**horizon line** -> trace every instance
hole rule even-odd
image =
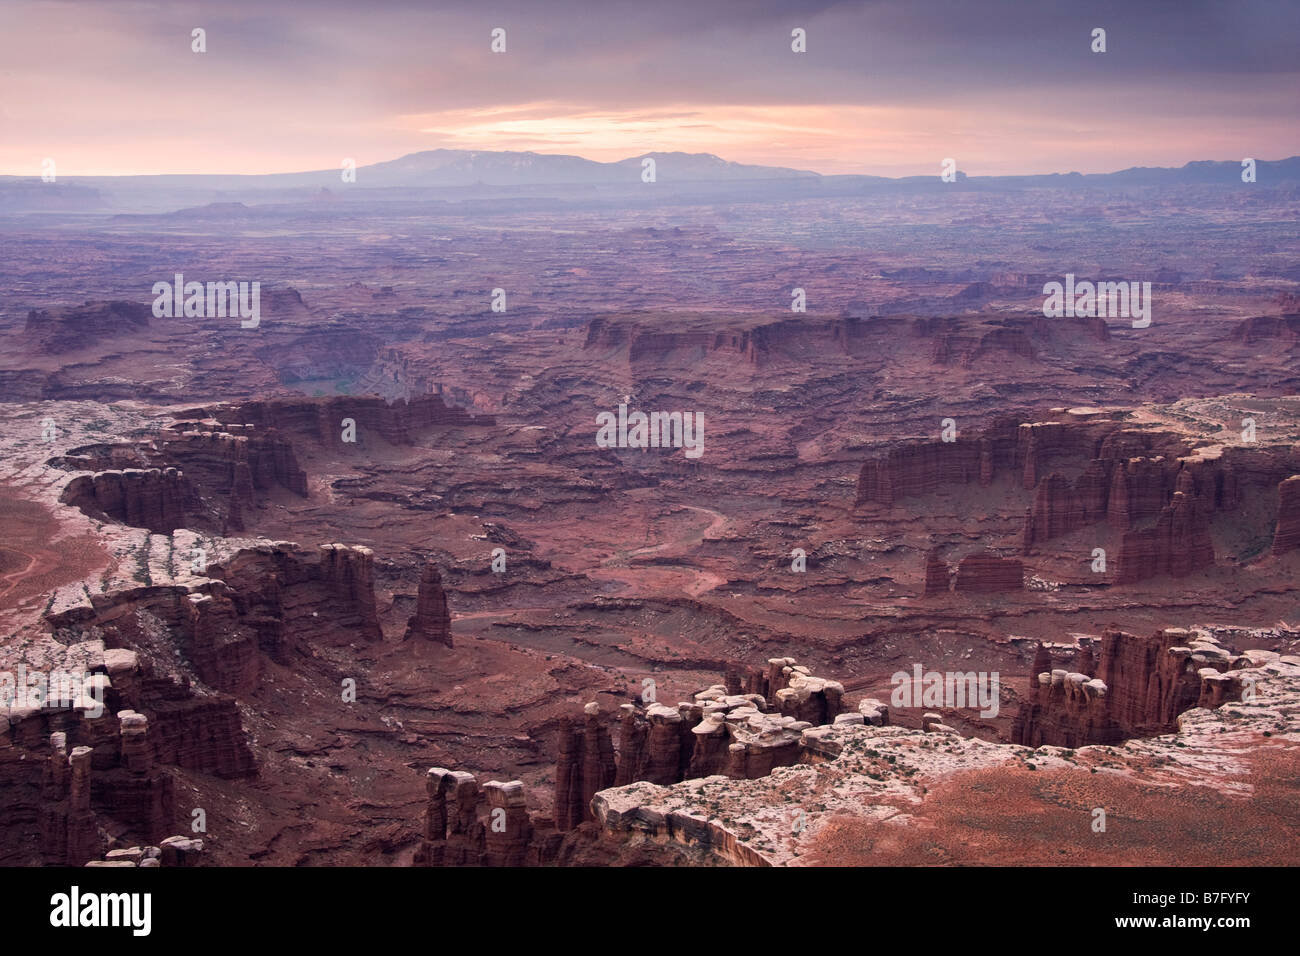
[[[917,173],[901,176],[890,176],[867,172],[827,173],[808,168],[733,161],[712,152],[689,152],[681,150],[652,150],[609,161],[591,159],[576,153],[551,153],[534,150],[504,150],[437,147],[406,152],[391,158],[356,166],[357,171],[428,153],[442,152],[468,154],[513,155],[529,155],[576,159],[603,166],[610,166],[651,156],[677,155],[714,158],[736,166],[791,171],[821,178],[862,177],[899,181],[935,175],[931,173]],[[208,177],[234,178],[245,177],[249,178],[322,174],[338,174],[338,168],[324,168],[273,172],[101,173],[58,174],[58,180]],[[1026,172],[986,174],[969,173],[957,167],[956,172],[968,179],[997,179],[1048,176],[1105,176],[1133,170],[1180,170],[1197,163],[1242,163],[1242,159],[1192,159],[1175,166],[1149,166],[1131,165],[1103,172],[1083,173],[1076,171]],[[18,173],[0,172],[0,179],[41,180],[41,173]],[[1257,164],[1284,162],[1300,158],[1299,154],[1272,160],[1252,157]]]

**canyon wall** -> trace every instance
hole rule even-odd
[[[855,505],[859,508],[890,507],[907,498],[935,493],[942,488],[977,483],[988,486],[1000,475],[1034,492],[1020,535],[1020,552],[1031,555],[1051,540],[1103,522],[1120,538],[1107,580],[1113,583],[1132,583],[1159,575],[1186,576],[1216,563],[1210,523],[1215,514],[1237,511],[1245,494],[1261,494],[1293,474],[1300,464],[1295,447],[1197,445],[1187,437],[1158,429],[1135,427],[1097,410],[1081,409],[1063,413],[1058,420],[1016,424],[1014,419],[1001,419],[983,431],[948,442],[936,440],[901,444],[865,462],[860,469]],[[1279,489],[1279,526],[1283,548],[1298,537],[1294,492]],[[939,593],[938,565],[927,571],[926,593]]]
[[[610,734],[595,703],[586,705],[584,726],[580,731],[567,724],[561,730],[556,767],[555,822],[561,832],[591,818],[591,798],[597,791],[642,780],[662,785],[720,773],[736,779],[754,779],[800,760],[800,732],[809,727],[832,722],[840,713],[843,689],[839,683],[815,677],[791,658],[772,658],[766,667],[745,672],[729,667],[725,681],[696,694],[694,700],[670,706],[651,701],[622,705],[617,755],[610,742]]]
[[[374,436],[394,445],[413,445],[421,433],[431,429],[475,425],[491,425],[495,421],[489,416],[472,416],[462,409],[445,404],[440,395],[430,394],[408,400],[400,399],[390,403],[379,397],[351,396],[267,400],[187,410],[184,417],[250,424],[262,429],[270,429],[336,449],[347,449],[351,443],[344,442],[344,420],[349,419],[355,424],[355,443],[362,446]]]
[[[176,827],[175,767],[232,779],[257,774],[234,699],[221,695],[196,696],[190,687],[155,675],[133,650],[105,648],[98,640],[67,646],[66,659],[53,669],[85,675],[84,691],[73,700],[52,693],[39,707],[28,701],[8,707],[0,719],[0,809],[5,828],[19,827],[3,845],[19,855],[3,860],[10,865],[33,862],[31,854],[47,864],[80,866],[101,856],[108,840],[127,835],[148,841],[161,840]]]
[[[1300,547],[1300,474],[1284,479],[1278,486],[1278,501],[1277,520],[1271,550],[1272,555],[1280,555]]]
[[[1031,676],[1030,695],[1013,721],[1012,741],[1028,746],[1053,745],[1073,748],[1093,744],[1112,744],[1128,738],[1169,733],[1176,729],[1178,715],[1195,706],[1215,707],[1242,689],[1230,671],[1244,664],[1208,635],[1180,629],[1164,629],[1144,639],[1113,628],[1103,632],[1095,677],[1085,672],[1054,669],[1039,671],[1044,663],[1042,647]],[[1086,659],[1075,662],[1086,666]]]
[[[967,556],[959,562],[954,582],[954,591],[969,593],[991,593],[1024,590],[1024,570],[1021,562],[1011,558],[999,558],[984,550]]]
[[[92,446],[74,451],[54,462],[61,468],[94,472],[72,478],[60,498],[92,516],[166,534],[179,528],[225,532],[244,530],[243,513],[257,504],[258,495],[278,486],[304,497],[308,495],[307,476],[298,463],[290,442],[274,430],[260,430],[248,425],[195,420],[177,422],[162,430],[153,441],[136,445]],[[155,466],[140,468],[112,467],[126,461]]]
[[[146,529],[155,533],[165,533],[194,524],[196,518],[201,518],[203,511],[198,495],[186,476],[175,467],[166,468],[111,470],[75,477],[69,482],[60,498],[62,502],[77,507],[90,516]]]

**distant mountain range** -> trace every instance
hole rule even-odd
[[[504,151],[472,151],[439,149],[411,154],[398,159],[363,167],[358,172],[358,184],[363,180],[376,186],[435,187],[483,185],[615,184],[640,181],[644,159],[655,160],[656,175],[682,182],[718,182],[819,177],[817,173],[784,168],[741,164],[727,161],[711,154],[649,153],[615,162],[605,163],[570,155]]]
[[[264,175],[191,174],[102,177],[62,177],[54,184],[42,183],[38,177],[0,177],[0,213],[18,211],[156,211],[215,202],[302,202],[317,198],[358,198],[358,192],[376,199],[416,199],[498,198],[509,195],[572,197],[585,189],[612,198],[629,190],[640,190],[639,199],[649,199],[641,179],[644,159],[654,158],[657,183],[665,194],[715,195],[720,199],[760,193],[777,198],[806,194],[841,195],[881,188],[941,187],[937,162],[934,174],[898,178],[858,175],[823,175],[812,171],[735,163],[707,153],[648,153],[609,163],[569,155],[511,151],[481,151],[436,149],[356,168],[355,183],[343,182],[340,169]],[[1151,186],[1189,184],[1241,185],[1241,161],[1196,161],[1177,168],[1134,167],[1103,175],[1078,173],[1014,176],[957,176],[961,187],[995,189]],[[1276,161],[1256,161],[1257,182],[1262,185],[1300,182],[1300,156]]]

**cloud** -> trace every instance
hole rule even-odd
[[[607,158],[626,144],[711,151],[744,162],[779,153],[785,166],[870,171],[930,165],[967,147],[1002,172],[1052,171],[1101,163],[1106,170],[1131,165],[1159,150],[1167,163],[1240,155],[1287,155],[1299,152],[1300,59],[1292,5],[1287,0],[1114,2],[977,0],[840,3],[763,0],[547,1],[441,4],[399,0],[301,2],[236,0],[220,5],[75,0],[9,3],[0,48],[0,98],[6,109],[0,171],[31,173],[42,155],[62,155],[61,171],[284,171],[335,165],[343,154],[377,160],[449,141],[479,148],[590,148]],[[495,25],[507,28],[508,53],[491,54],[488,33]],[[207,29],[208,54],[191,54],[188,35],[195,25]],[[1096,25],[1107,29],[1107,53],[1090,52],[1090,33]],[[807,29],[808,53],[790,52],[790,29]]]

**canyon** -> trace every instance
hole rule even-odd
[[[1299,833],[1267,808],[1292,805],[1300,724],[1300,410],[1294,229],[1284,226],[1292,185],[1245,200],[1227,186],[1100,187],[1085,219],[1070,188],[923,189],[713,203],[688,190],[648,204],[591,196],[232,203],[118,216],[0,217],[0,418],[0,672],[86,672],[104,701],[0,709],[0,861],[6,865],[179,866],[481,866],[1282,863]],[[262,280],[261,321],[151,316],[149,294],[160,259]],[[1105,276],[1149,248],[1154,322],[1042,317],[1044,276]],[[620,406],[696,413],[709,424],[704,449],[601,447],[597,415]],[[1000,674],[1000,708],[893,706],[891,675],[915,666]],[[1087,829],[1095,807],[1127,822],[1102,835]],[[1168,243],[1171,207],[1199,223]],[[1039,234],[1038,221],[1076,222],[1078,235]],[[1213,839],[1190,837],[1210,810],[1221,824]],[[790,312],[791,289],[807,291],[807,313]],[[53,252],[39,267],[19,253],[38,246]]]

